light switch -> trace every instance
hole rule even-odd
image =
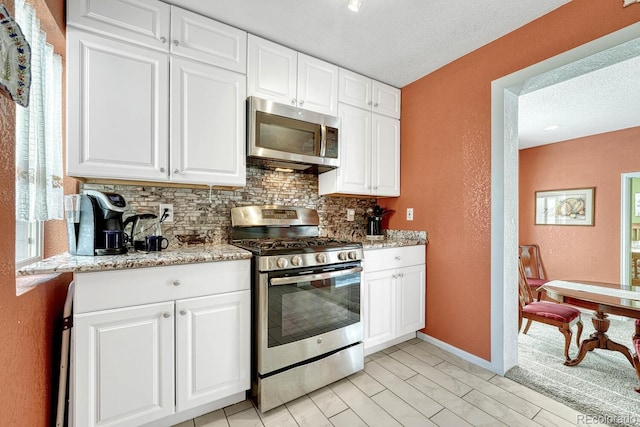
[[[407,208],[406,215],[406,220],[409,221],[413,221],[413,217],[414,211],[413,213],[413,208]]]

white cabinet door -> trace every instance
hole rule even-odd
[[[175,58],[171,58],[171,180],[176,182],[238,186],[245,186],[245,92],[246,83],[244,75],[197,62]]]
[[[176,301],[176,342],[177,410],[181,411],[250,389],[250,290],[231,293]]]
[[[400,118],[401,98],[401,91],[396,88],[374,80],[372,84],[373,92],[373,113],[381,114],[398,119]]]
[[[162,303],[74,315],[73,375],[74,381],[73,426],[136,426],[171,415],[174,411],[174,302]]]
[[[400,121],[396,119],[375,114],[372,114],[372,134],[371,147],[372,194],[382,196],[400,196]]]
[[[426,272],[425,265],[423,264],[399,269],[397,283],[397,307],[398,311],[397,316],[397,335],[399,336],[422,329],[425,325],[425,286]]]
[[[189,11],[171,5],[171,53],[198,60],[244,74],[246,74],[246,52],[247,34],[243,31]]]
[[[170,8],[168,4],[155,0],[67,0],[67,25],[89,29],[125,40],[143,44],[158,49],[168,51],[170,33]]]
[[[371,114],[364,110],[341,104],[339,108],[339,116],[342,120],[340,143],[341,166],[338,171],[338,186],[342,192],[361,194],[370,194],[371,188]]]
[[[372,80],[369,78],[345,69],[341,68],[339,70],[339,102],[347,104],[370,111],[372,107]]]
[[[305,109],[333,116],[338,115],[338,67],[334,65],[298,52],[297,91],[297,96],[298,106]]]
[[[68,55],[67,73],[68,109],[67,173],[72,176],[148,180],[167,180],[168,128],[168,118],[169,59],[168,54],[99,36],[69,27],[67,31]]]
[[[369,272],[364,274],[363,297],[364,347],[367,349],[395,338],[396,328],[396,296],[395,287],[394,270],[383,270],[385,271]]]
[[[296,95],[297,75],[297,52],[293,50],[264,39],[249,34],[248,38],[247,89],[248,96],[255,96],[289,105],[297,105]]]

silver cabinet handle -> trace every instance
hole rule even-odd
[[[187,314],[187,311],[185,310],[181,310],[180,313],[180,315],[184,315],[183,316]]]
[[[401,260],[401,256],[395,256],[395,260]]]
[[[165,172],[165,168],[163,167],[162,167],[159,169],[161,173],[164,173]]]
[[[181,281],[179,280],[175,280],[171,283],[175,286],[179,286],[181,285]]]
[[[403,273],[399,273],[398,275],[401,279],[403,277]]]
[[[164,314],[163,312],[163,317],[166,318],[167,318],[171,317],[171,313],[167,312],[165,312]]]
[[[372,101],[367,101],[367,105],[371,106],[372,105]]]
[[[378,107],[380,105],[378,103],[374,103],[374,107]]]
[[[160,43],[164,43],[163,44],[167,42],[167,41],[166,37],[162,36],[159,40],[162,42]]]
[[[173,170],[174,175],[175,174],[179,174],[180,173],[179,168],[178,170],[177,168]]]
[[[291,103],[292,105],[296,105],[297,101],[294,97],[291,101]]]
[[[304,105],[304,100],[300,100],[302,101],[299,101],[299,105],[302,106]]]
[[[179,40],[173,40],[173,44],[176,46],[179,46],[180,44]]]
[[[376,186],[374,186],[373,189],[376,190],[379,188]]]

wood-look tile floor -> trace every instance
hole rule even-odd
[[[175,427],[262,426],[336,426],[340,427],[369,426],[546,426],[562,426],[585,425],[585,418],[579,412],[510,380],[472,364],[419,339],[413,339],[366,357],[364,370],[265,413],[261,414],[249,400],[233,405],[180,424]]]

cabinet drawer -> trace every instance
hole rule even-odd
[[[378,271],[397,268],[425,263],[425,245],[418,245],[416,246],[411,246],[377,249],[369,249],[364,251],[364,266],[365,272]]]
[[[98,272],[76,273],[74,277],[75,283],[74,313],[80,313],[143,304],[231,292],[250,289],[250,260],[230,261],[143,268]]]

